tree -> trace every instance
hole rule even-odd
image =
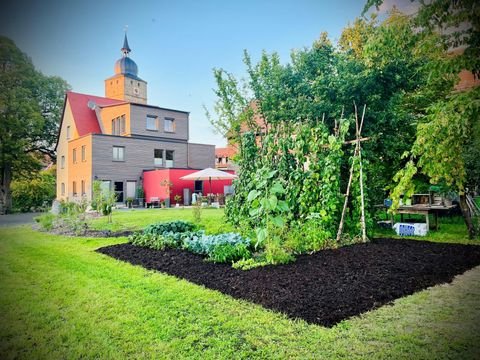
[[[12,200],[12,205],[14,209],[24,212],[41,209],[44,210],[44,206],[51,203],[51,201],[55,198],[56,168],[54,166],[47,170],[42,170],[30,178],[26,178],[13,180],[11,184]]]
[[[69,87],[67,83],[58,77],[51,77],[45,76],[36,70],[27,55],[20,51],[12,41],[5,37],[0,37],[0,183],[0,213],[10,212],[12,203],[10,185],[13,178],[28,177],[33,172],[37,172],[46,156],[54,160],[55,158],[54,146],[58,130],[59,119],[61,115],[63,100],[65,92]]]
[[[462,92],[456,91],[454,87],[461,70],[468,70],[478,76],[480,72],[480,19],[478,6],[474,0],[436,0],[429,2],[420,1],[419,13],[412,17],[412,24],[426,41],[418,43],[418,50],[422,52],[432,52],[432,42],[427,39],[438,38],[444,52],[426,64],[431,80],[411,94],[417,98],[429,96],[432,100],[422,113],[413,106],[405,106],[404,110],[417,115],[419,123],[416,133],[416,139],[410,151],[403,156],[409,159],[404,168],[397,173],[394,179],[397,184],[392,192],[395,208],[402,193],[410,194],[413,190],[412,181],[415,175],[420,173],[426,175],[432,183],[441,183],[460,194],[460,206],[471,238],[478,236],[480,231],[474,226],[466,199],[466,189],[468,185],[478,186],[478,171],[480,160],[471,154],[480,153],[478,138],[480,138],[480,91],[478,87]],[[368,0],[364,12],[373,5],[378,6],[382,4],[383,0]],[[437,79],[447,79],[441,89]]]

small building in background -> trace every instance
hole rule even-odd
[[[178,203],[182,205],[191,205],[192,201],[192,197],[194,193],[198,195],[211,195],[217,198],[222,205],[222,198],[227,194],[232,193],[232,180],[212,180],[210,189],[210,181],[192,180],[183,180],[180,178],[203,169],[183,169],[174,168],[170,169],[163,169],[147,170],[143,172],[143,180],[145,195],[145,203],[154,205],[154,201],[163,201],[168,198],[171,204]],[[225,171],[233,174],[235,171]],[[177,197],[182,197],[177,203]]]
[[[217,147],[215,150],[215,168],[219,170],[232,170],[236,171],[237,167],[234,161],[234,157],[237,153],[237,148],[232,145],[225,147]]]

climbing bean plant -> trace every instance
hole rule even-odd
[[[333,50],[326,37],[322,36],[310,52],[292,53],[292,64],[281,65],[277,54],[265,55],[255,65],[245,53],[245,61],[249,78],[243,85],[237,82],[232,75],[222,70],[214,70],[218,88],[216,92],[219,99],[216,104],[217,120],[217,129],[229,129],[225,134],[237,147],[238,179],[234,182],[235,194],[227,201],[226,214],[228,221],[238,226],[252,238],[257,249],[264,252],[266,263],[278,263],[290,260],[289,251],[295,253],[321,249],[328,242],[331,246],[336,235],[343,206],[345,187],[353,146],[345,143],[346,138],[352,136],[351,126],[353,119],[352,110],[344,113],[342,104],[334,106],[327,89],[334,86],[335,76]],[[345,230],[353,232],[346,235],[354,239],[359,233],[359,209],[352,209],[347,215]],[[350,207],[360,205],[354,196],[349,202]],[[347,107],[353,109],[353,102]]]

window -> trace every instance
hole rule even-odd
[[[85,194],[85,182],[83,179],[81,182],[81,195],[84,196]]]
[[[201,180],[195,180],[194,183],[194,192],[197,193],[203,193],[203,181]]]
[[[122,115],[120,118],[120,130],[121,134],[125,134],[126,133],[125,120],[125,115]]]
[[[123,115],[121,116],[116,118],[112,120],[112,135],[120,135],[125,134],[125,115]]]
[[[65,183],[61,183],[61,195],[65,195]]]
[[[76,163],[77,162],[76,155],[76,148],[74,148],[72,152],[72,159],[73,163]]]
[[[85,162],[86,160],[86,145],[83,145],[81,149],[81,154],[82,162]]]
[[[163,166],[163,150],[159,149],[154,149],[154,165],[157,166]]]
[[[124,147],[114,146],[113,147],[113,161],[124,161],[124,152],[125,148]]]
[[[165,166],[169,168],[174,166],[174,151],[170,150],[166,150],[166,159]]]
[[[157,123],[157,119],[155,116],[147,115],[146,122],[146,129],[152,131],[156,131],[158,130]]]
[[[71,135],[70,126],[67,126],[66,132],[66,136],[67,140],[70,139]]]
[[[73,196],[77,196],[76,182],[74,181],[73,180],[72,187]]]
[[[164,131],[167,132],[174,132],[175,130],[175,126],[174,119],[169,118],[165,118],[164,121]]]
[[[61,169],[64,169],[65,165],[65,156],[61,156]]]
[[[103,195],[107,195],[111,188],[111,181],[109,180],[103,180],[101,183],[101,192]]]

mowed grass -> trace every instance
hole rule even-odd
[[[453,216],[451,217],[439,217],[438,221],[439,225],[439,229],[429,231],[426,236],[419,236],[407,237],[411,239],[430,241],[446,243],[455,243],[480,245],[480,240],[470,240],[468,236],[468,232],[463,217],[459,216]],[[387,229],[375,227],[374,232],[374,237],[381,237],[402,238],[398,236],[393,229]],[[408,215],[410,216],[409,220],[420,223],[425,223],[425,216],[417,215]],[[431,214],[429,217],[430,226],[434,225],[434,219]],[[393,222],[401,222],[400,215],[396,215]],[[383,212],[380,218],[385,219]]]
[[[480,356],[480,266],[455,279],[452,284],[437,286],[398,300],[392,304],[345,321],[332,328],[326,328],[291,319],[253,304],[235,299],[186,281],[118,261],[95,252],[98,247],[126,241],[126,238],[112,239],[74,238],[41,233],[25,228],[0,228],[0,355],[1,359],[109,358],[115,359],[130,358],[179,359],[184,358],[221,359],[268,358],[274,359],[319,358],[351,358],[474,359]],[[155,213],[155,221],[170,218],[169,211]],[[120,222],[124,215],[117,212],[114,216]],[[217,211],[217,221],[221,222],[221,212]]]
[[[140,209],[114,210],[112,217],[112,222],[109,223],[106,217],[97,218],[92,220],[90,226],[95,229],[106,229],[114,231],[129,230],[138,230],[142,229],[146,226],[161,221],[168,221],[181,219],[194,222],[193,208],[181,208],[157,209]],[[201,210],[201,220],[199,224],[206,229],[207,232],[211,234],[234,231],[234,228],[225,221],[223,209],[205,208]]]

